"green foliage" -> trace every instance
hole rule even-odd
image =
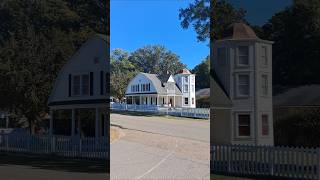
[[[101,6],[100,1],[89,1],[45,0],[3,0],[0,5],[0,16],[1,20],[0,37],[0,100],[0,108],[13,112],[20,117],[24,117],[28,118],[30,130],[33,131],[36,123],[40,121],[40,113],[47,111],[47,100],[54,80],[58,72],[65,63],[78,48],[94,33],[99,32],[106,32],[107,28],[101,28],[102,25],[108,27],[104,24],[108,18],[101,17],[102,11],[105,7]],[[97,30],[102,29],[102,31]]]
[[[123,50],[119,49],[115,49],[111,54],[111,94],[116,97],[120,100],[122,100],[125,94],[126,88],[132,78],[139,72],[152,73],[157,74],[161,76],[167,74],[174,74],[178,71],[186,67],[180,60],[178,56],[165,48],[164,46],[157,45],[151,46],[151,45],[140,48],[129,54]]]
[[[274,136],[276,145],[290,146],[319,147],[320,145],[319,141],[320,131],[320,108],[314,109],[311,108],[285,118],[277,120],[274,125]]]
[[[320,74],[319,70],[320,66],[320,43],[320,2],[315,0],[307,1],[296,0],[293,5],[282,11],[274,15],[267,24],[263,26],[264,35],[263,38],[271,40],[275,42],[273,46],[273,68],[274,84],[282,86],[297,86],[307,84],[320,83],[320,79],[319,78]]]
[[[246,12],[242,9],[236,9],[229,3],[224,0],[219,1],[213,0],[195,0],[195,2],[190,4],[186,9],[180,9],[179,18],[182,19],[181,26],[186,29],[191,25],[195,30],[197,34],[197,39],[200,41],[204,41],[209,38],[211,32],[211,40],[220,39],[222,35],[224,30],[231,24],[235,22],[245,22],[244,16]],[[210,25],[210,17],[212,17],[211,22],[211,28]]]
[[[195,85],[197,90],[200,89],[206,88],[210,88],[210,58],[208,55],[201,63],[194,67],[194,69],[192,71],[193,74],[196,74],[196,85]]]

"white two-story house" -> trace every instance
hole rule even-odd
[[[161,76],[154,74],[144,73],[140,73],[135,76],[128,84],[125,96],[126,96],[127,104],[146,105],[154,106],[173,107],[196,108],[195,89],[195,75],[190,73],[190,71],[184,68],[175,75],[167,75]]]
[[[50,109],[50,135],[65,135],[87,137],[98,137],[107,136],[108,129],[108,105],[109,97],[107,96],[108,92],[108,76],[109,45],[107,36],[97,34],[88,39],[63,67],[60,71],[56,79],[48,101],[48,105]]]

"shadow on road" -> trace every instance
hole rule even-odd
[[[6,153],[0,153],[0,166],[17,165],[29,166],[41,169],[54,170],[72,172],[96,173],[109,173],[109,162],[106,160],[82,160],[63,158],[55,156],[28,155],[24,154]]]

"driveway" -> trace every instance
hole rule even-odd
[[[111,179],[124,180],[128,179],[138,180],[143,179],[147,180],[166,179],[182,180],[189,179],[209,179],[209,162],[210,158],[209,149],[209,120],[198,120],[158,116],[142,116],[122,114],[117,114],[111,113],[111,122],[112,126],[117,127],[121,131],[122,137],[111,144]]]

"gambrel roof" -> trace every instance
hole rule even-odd
[[[151,81],[153,85],[156,90],[156,93],[159,94],[167,94],[166,89],[164,85],[164,83],[166,83],[170,76],[170,74],[166,81],[163,79],[166,79],[166,77],[162,78],[158,77],[160,76],[156,74],[144,73],[140,72],[139,74],[141,74],[147,78]],[[178,95],[182,94],[180,89],[178,87],[176,83],[175,85],[175,94],[180,94]],[[141,93],[137,93],[140,94],[144,94],[142,91]]]

